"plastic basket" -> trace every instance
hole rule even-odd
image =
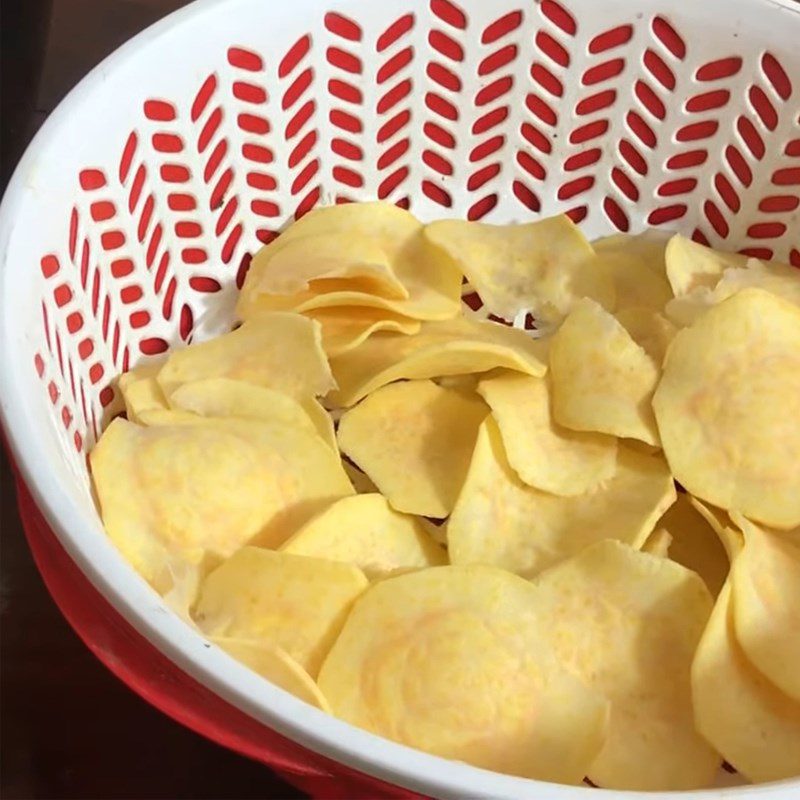
[[[120,557],[103,532],[91,496],[85,456],[105,422],[120,406],[111,382],[118,372],[174,346],[221,332],[231,324],[233,302],[254,250],[315,204],[379,198],[407,206],[424,220],[448,215],[501,223],[565,211],[592,236],[649,227],[683,232],[702,242],[800,264],[800,5],[791,0],[718,0],[671,4],[664,0],[419,0],[295,0],[290,5],[253,0],[202,0],[155,25],[105,61],[73,91],[45,124],[19,166],[0,210],[0,366],[2,414],[9,442],[32,498],[21,492],[21,511],[41,568],[69,619],[104,662],[148,699],[187,724],[298,779],[319,797],[403,796],[399,786],[430,796],[571,799],[592,796],[591,788],[546,786],[449,762],[379,739],[310,708],[243,668],[174,617]],[[694,798],[749,796],[788,798],[800,793],[800,782],[695,793]]]

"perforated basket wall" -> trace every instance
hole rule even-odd
[[[175,29],[171,63],[142,63],[140,78],[100,155],[77,162],[64,151],[72,191],[60,198],[57,233],[40,241],[37,263],[22,263],[38,296],[31,334],[36,347],[29,355],[64,441],[77,457],[100,431],[105,409],[114,408],[113,377],[139,360],[230,325],[233,296],[245,277],[252,251],[314,205],[378,197],[404,206],[426,218],[451,215],[499,223],[565,211],[593,235],[651,227],[681,230],[702,242],[800,264],[800,74],[797,49],[755,34],[746,23],[697,11],[677,13],[652,2],[597,4],[592,0],[352,3],[330,10],[318,2],[315,12],[284,23],[279,36],[270,30],[270,4],[251,1],[218,8],[218,13],[242,16],[224,44]],[[797,26],[797,15],[755,1],[776,19]]]

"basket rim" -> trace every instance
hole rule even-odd
[[[86,513],[53,476],[40,468],[49,461],[42,435],[16,378],[21,366],[13,348],[7,313],[0,315],[0,422],[13,458],[39,509],[58,539],[94,587],[138,631],[183,670],[248,715],[311,750],[364,773],[428,795],[439,797],[474,797],[511,798],[529,797],[539,788],[555,800],[586,800],[600,794],[657,800],[674,800],[679,794],[695,800],[723,800],[758,796],[759,800],[785,800],[800,787],[800,778],[749,786],[676,792],[629,792],[560,785],[500,774],[433,756],[367,732],[305,704],[241,666],[166,609],[162,601],[117,553],[107,558],[93,553],[86,527]],[[0,204],[0,296],[3,304],[10,302],[6,284],[11,268],[8,257],[16,216],[28,189],[24,178],[31,164],[55,140],[64,122],[90,98],[93,88],[111,72],[135,57],[142,46],[161,39],[183,24],[232,5],[254,0],[195,0],[137,34],[100,62],[64,97],[33,138],[16,167]],[[749,7],[771,6],[797,14],[800,24],[800,3],[795,0],[738,0]],[[308,6],[320,0],[307,0]]]

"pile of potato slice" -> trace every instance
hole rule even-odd
[[[136,368],[118,378],[128,414],[112,421],[91,453],[92,474],[105,527],[122,554],[177,612],[233,657],[296,696],[369,731],[440,756],[518,776],[616,789],[674,790],[712,786],[724,760],[749,781],[768,781],[800,774],[800,269],[715,251],[678,236],[614,236],[591,244],[565,216],[505,227],[445,219],[425,225],[394,205],[367,203],[316,209],[256,254],[239,300],[237,329]],[[478,315],[462,302],[462,294],[477,292],[484,304]]]

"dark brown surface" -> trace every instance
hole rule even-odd
[[[5,800],[76,798],[299,798],[303,796],[261,766],[225,751],[177,725],[138,698],[96,661],[64,621],[42,584],[26,545],[17,512],[10,469],[5,452],[0,452],[0,701],[0,796]],[[175,0],[0,0],[2,93],[0,116],[1,190],[27,142],[58,101],[98,61],[139,30],[186,2]]]

